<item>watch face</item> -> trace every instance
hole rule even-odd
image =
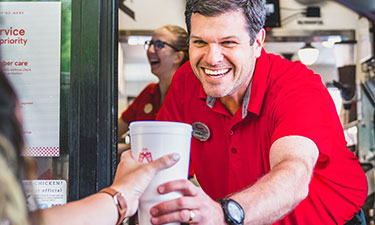
[[[243,222],[244,214],[243,210],[235,203],[231,201],[229,201],[227,206],[228,212],[232,219],[238,223],[239,223]]]

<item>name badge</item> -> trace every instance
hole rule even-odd
[[[210,131],[208,127],[204,123],[200,122],[196,122],[192,123],[193,132],[192,136],[201,141],[207,141],[209,139],[210,135]]]
[[[146,103],[148,104],[145,104],[144,108],[144,112],[145,114],[149,114],[152,110],[153,109],[153,105],[150,103]]]

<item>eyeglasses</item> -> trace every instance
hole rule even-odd
[[[177,48],[172,45],[165,42],[158,40],[154,41],[150,40],[152,41],[146,41],[144,45],[144,48],[147,50],[152,46],[150,45],[154,45],[155,49],[159,50],[165,47],[165,45],[169,46],[170,47],[176,51],[180,51]]]

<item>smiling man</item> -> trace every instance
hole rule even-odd
[[[184,197],[156,205],[151,210],[153,224],[164,224],[170,222],[186,222],[194,224],[343,224],[359,211],[367,196],[367,181],[356,157],[347,149],[343,131],[334,104],[319,75],[315,74],[299,62],[291,62],[278,56],[266,53],[262,48],[266,33],[263,29],[265,18],[265,2],[261,0],[187,0],[185,16],[189,35],[189,47],[190,63],[186,63],[176,72],[170,89],[157,119],[190,123],[194,128],[191,151],[191,164],[202,189],[196,187],[188,181],[175,181],[160,186],[158,190],[161,194],[176,191],[183,193]]]

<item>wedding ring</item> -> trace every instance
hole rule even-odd
[[[195,212],[194,214],[193,210],[189,210],[190,216],[188,223],[191,224],[193,221],[195,216]]]

